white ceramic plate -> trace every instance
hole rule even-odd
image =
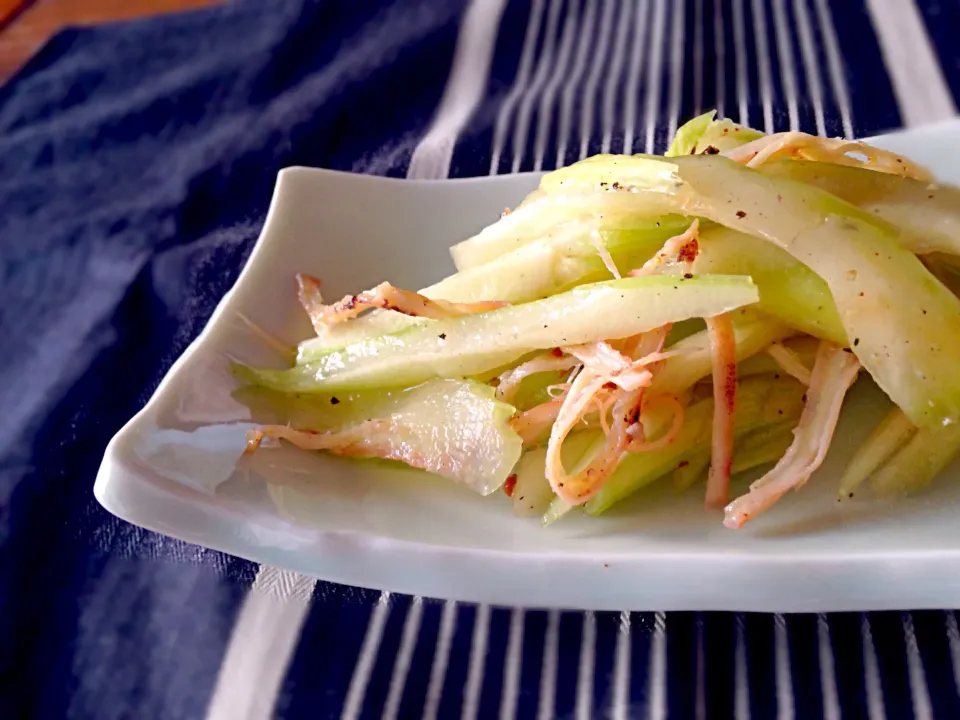
[[[297,168],[282,171],[262,236],[235,287],[222,301],[206,329],[172,368],[146,407],[110,442],[93,491],[104,507],[121,518],[156,531],[253,560],[344,583],[436,597],[515,605],[602,609],[817,611],[960,606],[960,470],[953,468],[927,493],[897,503],[864,501],[840,505],[835,501],[836,479],[845,459],[870,428],[885,401],[874,388],[858,384],[824,468],[801,490],[740,531],[725,530],[718,515],[705,513],[699,492],[679,497],[655,488],[601,518],[572,517],[543,530],[534,519],[516,519],[502,493],[485,499],[439,478],[283,449],[240,458],[250,413],[230,397],[235,385],[227,370],[228,357],[255,364],[279,363],[240,315],[292,343],[307,336],[310,329],[294,297],[293,275],[300,270],[322,276],[327,298],[368,287],[388,278],[401,287],[425,286],[453,270],[447,247],[479,230],[535,187],[539,176],[523,175],[440,182],[406,181]],[[945,181],[960,184],[960,122],[884,137],[882,143],[932,168]]]

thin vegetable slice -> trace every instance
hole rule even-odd
[[[919,429],[872,478],[871,485],[874,492],[884,495],[903,493],[925,487],[953,460],[960,454],[960,426],[955,425],[943,428]]]
[[[960,255],[960,189],[916,179],[899,177],[866,169],[809,161],[779,161],[764,166],[760,172],[773,176],[786,178],[813,185],[857,206],[863,210],[904,230],[899,238],[904,247],[918,254],[941,252],[956,256]]]
[[[917,428],[903,413],[899,408],[894,408],[888,413],[871,434],[859,447],[847,466],[841,478],[838,491],[840,499],[851,498],[862,483],[877,471],[909,441],[917,433]]]
[[[535,350],[632,336],[672,322],[698,316],[713,315],[755,302],[758,294],[749,278],[709,276],[687,280],[658,277],[628,278],[578,287],[571,291],[542,300],[483,313],[440,320],[399,333],[356,343],[285,371],[238,368],[237,373],[256,383],[286,392],[331,392],[335,390],[409,386],[434,377],[469,377],[513,362]]]
[[[303,449],[327,451],[338,455],[395,460],[457,481],[485,496],[499,488],[510,474],[521,453],[523,443],[507,422],[514,412],[513,407],[495,400],[493,388],[474,382],[442,379],[431,381],[410,389],[386,395],[378,405],[363,404],[351,413],[349,406],[343,416],[344,421],[353,414],[356,419],[336,429],[294,428],[283,425],[272,425],[259,428],[251,439],[251,450],[265,437],[285,440]]]
[[[676,395],[686,390],[699,380],[710,374],[712,369],[712,354],[709,333],[701,330],[671,345],[667,349],[673,356],[666,360],[654,380],[651,389],[652,393]],[[736,361],[740,362],[762,351],[773,342],[789,337],[795,333],[792,329],[776,321],[751,314],[735,315],[732,321],[733,325]]]

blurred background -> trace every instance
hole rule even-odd
[[[446,178],[554,168],[594,152],[662,152],[678,124],[707,109],[768,132],[792,129],[848,138],[950,120],[960,98],[960,3],[928,0],[278,0],[0,0],[0,428],[0,718],[504,717],[707,717],[821,717],[960,718],[960,639],[953,611],[784,616],[713,613],[592,613],[494,608],[399,596],[319,582],[190,545],[120,522],[97,505],[90,490],[108,440],[143,404],[235,279],[260,231],[278,169],[295,164],[401,177]]]

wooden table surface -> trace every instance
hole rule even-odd
[[[55,32],[68,25],[86,25],[199,8],[221,2],[223,0],[0,0],[0,84],[17,71]]]

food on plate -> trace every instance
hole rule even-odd
[[[850,387],[868,375],[891,400],[891,410],[857,451],[839,482],[838,496],[845,501],[867,488],[880,493],[909,491],[929,484],[960,449],[960,190],[935,183],[928,172],[908,159],[862,143],[790,132],[766,135],[707,113],[681,127],[665,156],[597,155],[544,175],[537,190],[478,234],[451,247],[457,273],[416,292],[386,283],[328,304],[318,279],[299,275],[298,295],[316,334],[300,343],[292,368],[235,367],[247,390],[272,403],[274,422],[249,433],[248,453],[280,443],[342,455],[397,461],[447,477],[485,496],[503,488],[517,514],[554,522],[575,510],[596,516],[654,482],[667,482],[683,493],[702,483],[706,508],[723,508],[725,526],[741,527],[805,484],[824,461]],[[731,486],[732,476],[772,464],[748,489]]]

